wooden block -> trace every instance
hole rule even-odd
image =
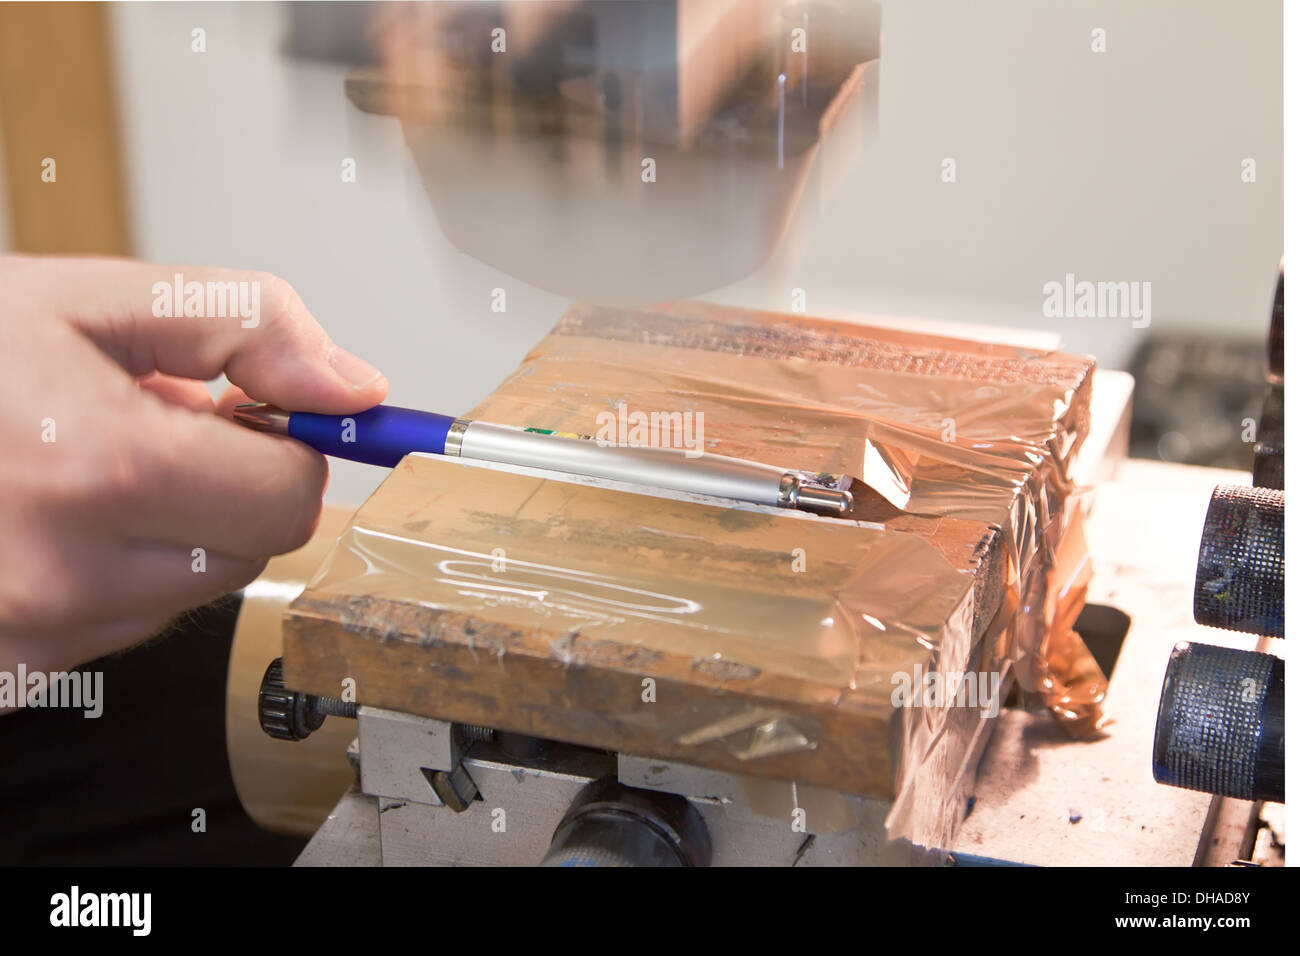
[[[612,406],[702,414],[708,451],[807,469],[856,473],[873,449],[900,467],[912,492],[906,512],[870,501],[871,520],[847,521],[649,496],[485,468],[453,459],[408,456],[360,511],[307,591],[291,605],[285,624],[285,677],[298,689],[334,695],[352,677],[362,703],[731,771],[899,799],[903,834],[920,842],[943,842],[959,820],[957,799],[990,727],[976,708],[948,698],[914,707],[896,707],[900,675],[1003,673],[1049,632],[1039,600],[1025,614],[1017,596],[1048,591],[1049,554],[1064,522],[1069,463],[1086,429],[1090,359],[690,304],[636,313],[577,306],[471,418],[590,434]]]

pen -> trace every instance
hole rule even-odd
[[[235,406],[234,419],[248,428],[293,437],[326,455],[393,468],[408,453],[418,451],[633,483],[686,493],[706,495],[830,515],[848,515],[854,505],[848,476],[815,473],[706,453],[691,455],[680,449],[614,445],[592,439],[565,436],[384,405],[354,415],[340,416],[288,411],[263,403],[247,403]]]

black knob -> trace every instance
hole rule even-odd
[[[540,864],[545,867],[567,867],[708,866],[711,856],[711,844],[706,825],[694,807],[682,796],[626,787],[611,777],[595,781],[581,790],[556,829],[550,848]]]
[[[328,714],[355,717],[356,705],[339,700],[288,690],[284,683],[282,658],[275,658],[268,667],[262,679],[258,697],[258,709],[259,723],[263,731],[273,738],[285,740],[303,740],[320,727]]]
[[[1270,637],[1284,637],[1284,490],[1221,485],[1216,488],[1209,505],[1200,546],[1194,596],[1194,619],[1201,624]]]
[[[1269,654],[1184,642],[1175,647],[1168,664],[1158,711],[1153,754],[1153,774],[1158,783],[1248,800],[1284,801],[1284,661]]]

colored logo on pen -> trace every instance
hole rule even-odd
[[[576,434],[577,433],[562,432],[549,429],[530,427],[522,429],[526,432],[568,438],[586,440],[592,440],[592,436]]]

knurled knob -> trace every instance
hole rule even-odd
[[[1208,509],[1199,551],[1194,597],[1194,619],[1200,624],[1269,637],[1284,636],[1284,491],[1267,488],[1221,485],[1215,489]]]
[[[1159,783],[1247,800],[1282,800],[1284,793],[1284,662],[1265,653],[1184,642],[1175,647],[1168,662],[1157,717],[1153,754],[1153,775]]]
[[[303,740],[322,725],[326,715],[313,705],[309,695],[289,690],[285,687],[282,658],[275,658],[268,667],[263,677],[259,691],[258,704],[259,723],[263,731],[273,738],[285,740]]]

